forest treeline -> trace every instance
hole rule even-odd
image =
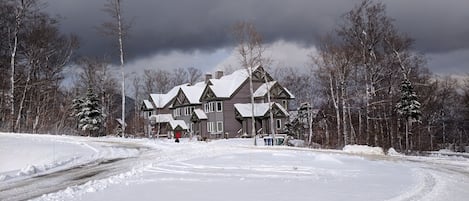
[[[410,36],[400,32],[386,12],[384,4],[366,0],[343,15],[341,23],[317,45],[318,54],[311,55],[311,64],[306,68],[291,66],[267,66],[268,71],[297,97],[292,105],[308,102],[317,110],[313,123],[313,142],[329,148],[340,148],[347,144],[364,144],[404,150],[433,150],[450,147],[456,149],[469,145],[469,79],[464,80],[438,76],[427,70],[425,55],[421,55],[412,48],[414,41]],[[78,128],[79,123],[73,113],[73,101],[84,96],[91,90],[96,96],[104,119],[102,126],[94,135],[115,135],[121,112],[120,77],[110,59],[100,55],[93,57],[80,57],[75,54],[79,47],[79,38],[61,33],[59,29],[59,20],[43,11],[43,6],[38,0],[6,0],[0,2],[0,123],[0,131],[36,133],[67,134],[77,135],[85,133]],[[141,135],[144,123],[139,112],[142,101],[151,93],[165,93],[174,86],[184,83],[193,83],[201,80],[203,72],[195,67],[179,68],[168,70],[155,67],[127,77],[126,87],[132,92],[127,94],[126,109],[127,134],[135,136]],[[411,86],[419,104],[419,118],[409,118],[399,112],[398,103],[403,101],[402,85],[405,81]],[[296,124],[302,128],[306,125]],[[303,138],[307,135],[297,135]]]

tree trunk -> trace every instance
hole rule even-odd
[[[24,104],[26,99],[27,91],[28,91],[30,87],[31,75],[33,70],[31,69],[30,68],[28,75],[25,86],[23,90],[22,96],[19,107],[18,112],[14,129],[15,131],[19,132],[20,128],[21,115],[23,111],[24,107]]]
[[[346,92],[345,87],[345,83],[344,78],[342,78],[341,85],[341,93],[342,111],[342,120],[343,134],[343,138],[344,146],[348,144],[349,143],[348,140],[347,123],[346,122],[346,103],[345,99],[346,95],[345,94]]]
[[[254,112],[255,108],[254,107],[253,84],[252,77],[253,71],[252,67],[250,67],[248,68],[249,78],[249,87],[250,91],[251,107],[251,115],[252,113],[251,122],[251,133],[254,139],[254,145],[257,146],[257,135],[255,125],[255,119]]]
[[[341,134],[340,127],[340,121],[341,121],[339,109],[338,104],[338,95],[336,95],[337,91],[338,90],[334,91],[333,83],[332,72],[329,74],[330,90],[331,94],[331,98],[333,102],[334,110],[335,108],[336,118],[337,138],[337,148],[341,147],[340,146],[340,137],[341,139],[340,132]]]
[[[13,48],[11,52],[10,64],[11,70],[10,80],[11,84],[10,93],[10,119],[11,117],[10,124],[10,129],[13,133],[15,131],[16,125],[14,121],[15,109],[15,62],[18,44],[18,37],[19,31],[21,27],[23,17],[25,8],[25,2],[21,1],[20,7],[16,10],[15,21],[14,35],[14,39]]]
[[[125,135],[125,130],[126,126],[125,119],[125,80],[124,63],[124,59],[123,38],[123,30],[122,26],[121,13],[120,0],[115,0],[116,2],[116,10],[118,29],[118,37],[120,56],[120,60],[122,79],[122,115],[121,113],[122,119],[122,136],[124,139]]]
[[[409,121],[411,120],[407,119],[405,125],[405,130],[406,146],[406,152],[410,151],[409,150]]]
[[[356,144],[356,133],[355,129],[353,125],[351,114],[351,107],[349,103],[348,108],[348,114],[350,129],[351,130],[350,135],[350,143],[352,144]]]
[[[271,131],[274,142],[272,145],[275,146],[275,142],[276,132],[274,123],[274,119],[273,115],[272,110],[273,105],[271,101],[270,86],[269,86],[266,74],[266,72],[264,69],[264,82],[266,83],[267,93],[267,97],[269,106],[269,110],[270,126]]]

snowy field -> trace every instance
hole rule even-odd
[[[221,140],[209,142],[193,142],[185,139],[179,144],[165,140],[103,138],[14,134],[0,134],[0,200],[18,200],[34,198],[38,200],[221,200],[229,201],[242,200],[361,200],[391,200],[395,201],[416,200],[469,200],[469,161],[463,157],[446,157],[439,155],[428,157],[407,157],[394,153],[387,157],[380,149],[357,146],[346,147],[344,151],[314,150],[300,148],[253,146],[252,139],[241,139]]]

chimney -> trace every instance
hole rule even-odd
[[[221,79],[219,78],[223,77],[223,73],[224,75],[223,71],[216,71],[215,79],[216,78],[217,79]]]
[[[205,83],[208,83],[211,78],[212,80],[212,74],[208,73],[206,74],[205,75]]]

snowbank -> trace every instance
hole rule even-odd
[[[288,143],[289,146],[298,147],[305,147],[305,141],[303,140],[292,139],[294,140],[289,140]]]
[[[0,175],[21,176],[29,175],[45,171],[60,166],[77,162],[76,159],[81,159],[85,156],[89,156],[97,153],[84,144],[63,136],[41,135],[20,134],[4,133],[0,133],[0,161],[4,161],[0,165]],[[6,176],[2,179],[10,178]]]
[[[364,145],[346,145],[343,149],[344,152],[349,153],[359,154],[378,155],[384,155],[384,152],[382,148],[380,147],[372,147]]]
[[[28,134],[0,133],[0,161],[4,161],[0,163],[0,181],[4,181],[21,177],[27,177],[47,172],[57,171],[103,159],[125,158],[135,156],[139,154],[139,150],[135,148],[118,146],[111,146],[115,140],[113,139],[70,136],[44,135]]]
[[[387,153],[388,156],[404,156],[404,155],[398,152],[393,148],[390,148]]]

